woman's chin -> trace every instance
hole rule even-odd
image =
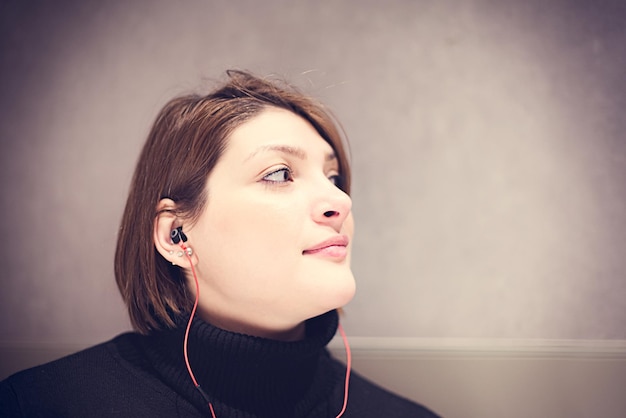
[[[356,292],[356,285],[354,277],[350,274],[334,283],[333,288],[322,298],[319,300],[326,302],[321,310],[320,314],[327,312],[331,310],[341,308],[347,305],[353,298]]]

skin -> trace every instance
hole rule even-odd
[[[208,322],[231,331],[288,341],[304,338],[304,321],[347,304],[355,294],[355,282],[350,266],[351,241],[354,228],[350,197],[334,185],[339,166],[331,147],[306,120],[285,109],[269,108],[232,131],[226,150],[209,176],[207,183],[208,199],[205,210],[194,225],[184,227],[194,253],[191,258],[200,286],[199,315]],[[157,225],[157,235],[161,242],[157,247],[166,258],[172,245],[164,238],[180,220],[164,217]],[[195,284],[189,262],[179,259],[187,273],[189,289],[195,293]],[[160,203],[164,208],[175,203],[165,200]]]

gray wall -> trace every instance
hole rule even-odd
[[[357,227],[353,266],[359,289],[348,309],[343,324],[352,338],[367,344],[447,345],[446,341],[523,341],[540,344],[565,341],[572,346],[610,347],[623,357],[626,337],[626,119],[623,114],[626,104],[626,8],[622,1],[367,1],[144,1],[112,2],[66,1],[11,1],[0,4],[0,105],[1,241],[0,346],[19,352],[19,347],[79,347],[98,342],[130,328],[113,280],[112,261],[116,233],[134,163],[156,111],[173,95],[209,87],[230,67],[282,75],[327,103],[342,122],[350,140],[355,179],[353,198]]]

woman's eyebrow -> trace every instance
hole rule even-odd
[[[253,151],[245,158],[244,162],[252,158],[256,155],[260,153],[267,152],[279,152],[287,154],[292,155],[302,160],[307,160],[307,153],[302,148],[286,145],[282,145],[278,144],[276,145],[264,145],[259,147]],[[336,162],[337,158],[335,153],[336,152],[332,151],[325,155],[325,162]]]
[[[263,152],[270,152],[275,151],[291,155],[303,160],[307,159],[307,154],[302,148],[285,145],[264,145],[259,147],[253,151],[248,155],[244,161],[246,161],[250,159],[256,155]]]

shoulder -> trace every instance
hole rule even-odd
[[[152,399],[171,395],[160,385],[158,380],[147,373],[140,363],[127,360],[141,357],[136,347],[139,335],[132,333],[119,335],[114,339],[52,362],[14,374],[0,383],[0,416],[25,416],[99,416],[128,416],[124,413],[117,415],[114,411],[120,412],[128,407],[131,399]],[[133,401],[133,407],[140,408],[136,411],[145,413],[150,411],[150,405],[138,405]],[[132,352],[137,350],[137,355],[133,357]],[[122,356],[122,351],[130,354]],[[144,398],[134,398],[143,394]]]
[[[98,377],[104,368],[116,362],[116,342],[122,340],[128,340],[133,338],[133,334],[129,333],[118,336],[112,340],[86,349],[51,362],[16,373],[5,380],[2,384],[9,384],[17,388],[56,384],[60,383],[64,384],[72,384]]]

